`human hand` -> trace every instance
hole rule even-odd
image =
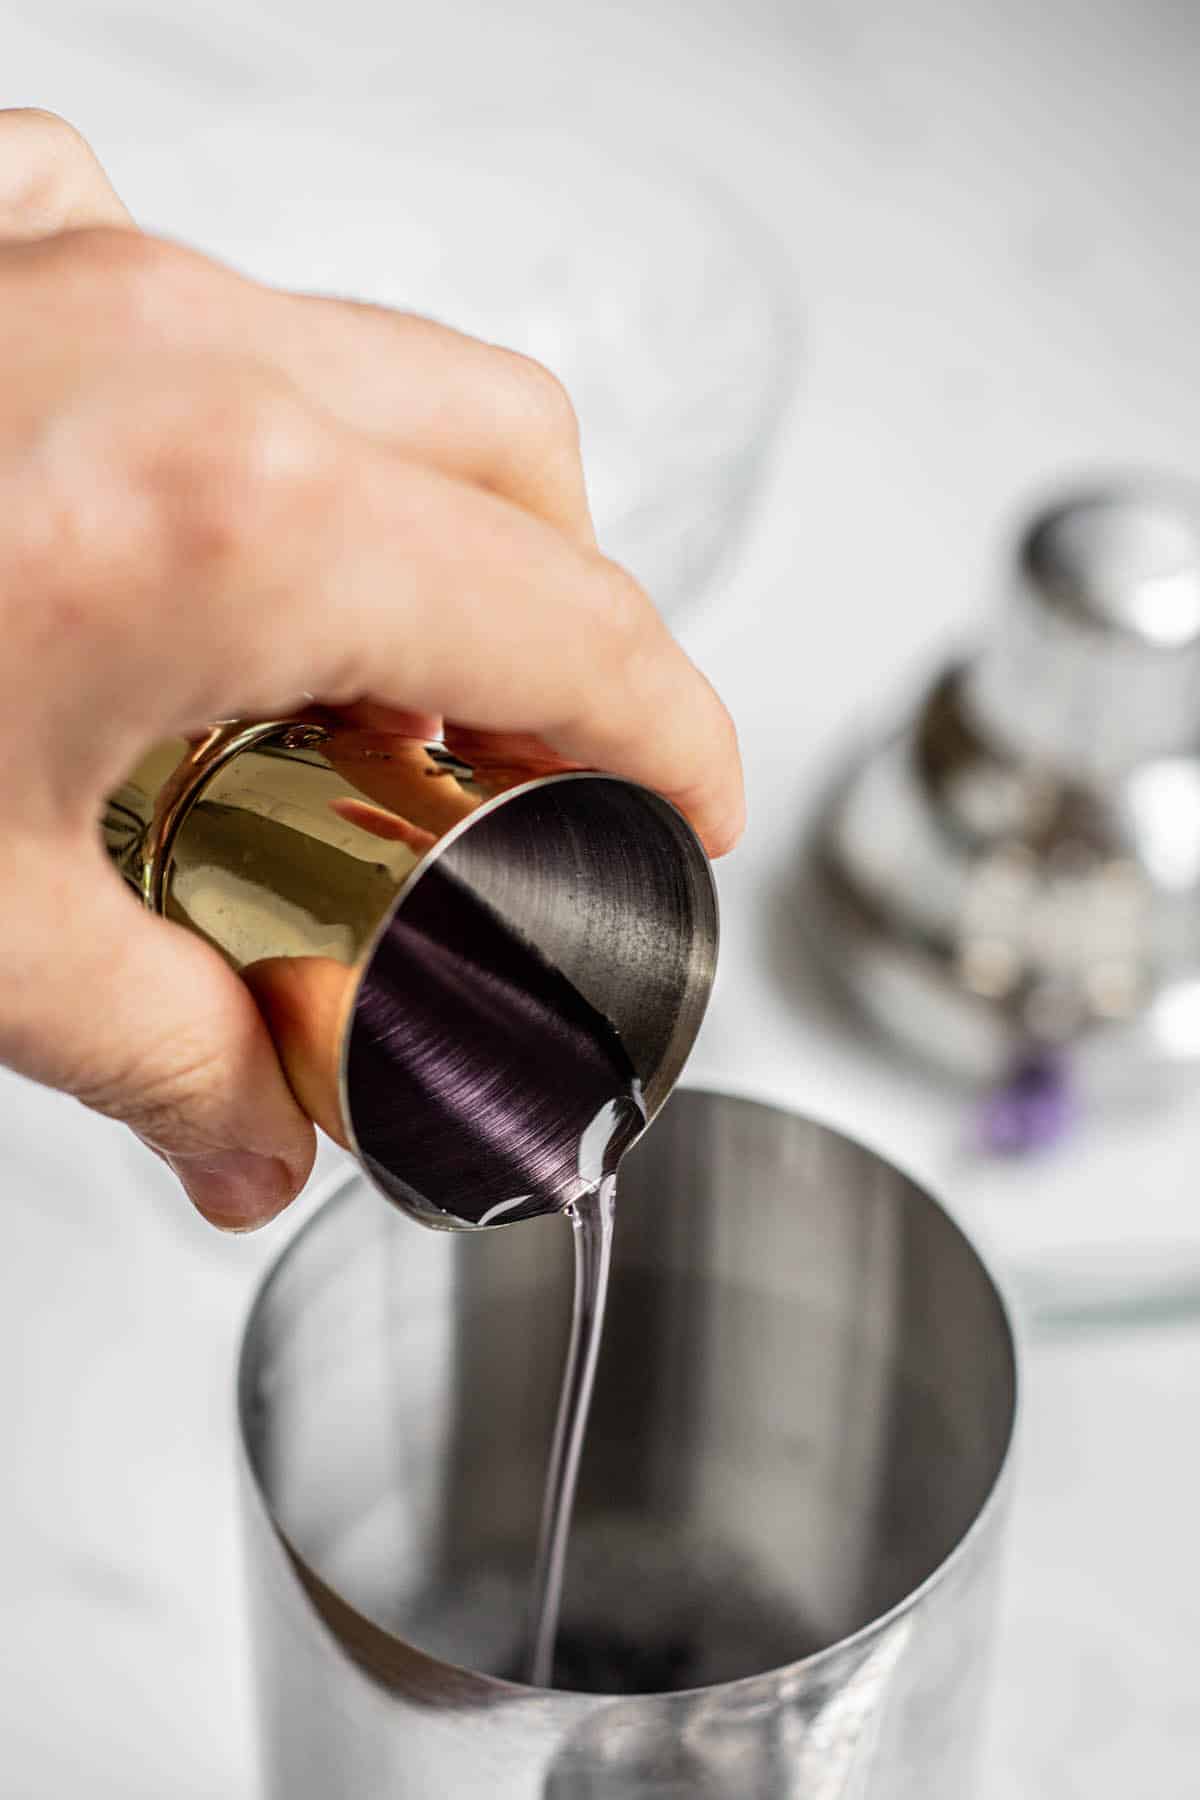
[[[457,721],[472,733],[534,735],[555,757],[631,776],[675,800],[716,855],[734,843],[743,822],[740,762],[730,718],[632,579],[600,555],[589,516],[574,416],[555,378],[524,358],[385,308],[269,291],[196,253],[138,233],[88,147],[68,125],[44,113],[7,112],[0,116],[0,724],[6,775],[0,806],[0,1060],[127,1123],[176,1170],[197,1207],[217,1224],[241,1229],[271,1218],[304,1184],[314,1153],[313,1127],[290,1090],[251,990],[202,941],[142,910],[106,864],[96,826],[104,799],[153,740],[229,716],[286,716],[308,695],[330,708],[366,703]]]

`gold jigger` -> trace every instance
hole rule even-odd
[[[218,725],[199,743],[178,738],[155,747],[108,803],[102,827],[109,857],[148,907],[206,938],[252,983],[296,1094],[314,1120],[357,1154],[384,1194],[413,1215],[438,1226],[477,1226],[565,1208],[595,1179],[596,1144],[611,1163],[657,1112],[677,1079],[702,1019],[715,967],[718,913],[709,863],[691,827],[666,800],[621,778],[483,756],[470,766],[441,745],[318,714],[290,720]]]

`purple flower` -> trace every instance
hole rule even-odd
[[[1075,1122],[1077,1107],[1064,1059],[1046,1052],[1034,1052],[1019,1061],[1006,1081],[987,1096],[982,1106],[979,1123],[981,1142],[988,1151],[1001,1154],[1021,1154],[1047,1147],[1059,1141]]]

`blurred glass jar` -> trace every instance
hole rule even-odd
[[[704,590],[743,534],[794,386],[799,344],[798,313],[788,259],[748,208],[706,174],[653,142],[612,147],[562,126],[434,125],[404,109],[363,111],[352,133],[273,112],[239,117],[169,147],[131,198],[145,224],[192,240],[261,279],[282,285],[364,299],[422,313],[539,359],[565,382],[580,416],[589,491],[603,549],[634,572],[673,621]]]

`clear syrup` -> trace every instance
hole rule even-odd
[[[529,1650],[526,1678],[532,1686],[547,1687],[551,1682],[558,1631],[567,1548],[582,1453],[603,1329],[614,1231],[617,1175],[615,1169],[566,1209],[574,1239],[574,1295],[569,1343],[546,1481],[538,1550],[531,1598]]]

